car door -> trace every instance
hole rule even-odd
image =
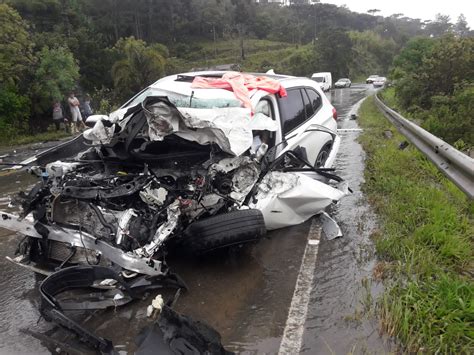
[[[325,126],[331,128],[326,121],[333,118],[328,117],[328,112],[323,107],[324,101],[320,94],[312,88],[308,87],[287,88],[287,97],[278,99],[278,105],[281,124],[282,135],[287,142],[286,146],[282,149],[281,153],[287,150],[294,150],[300,146],[310,164],[315,165],[318,156],[322,149],[331,145],[333,139],[331,135],[325,132],[318,131],[314,129],[317,125]]]

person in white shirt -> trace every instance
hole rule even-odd
[[[68,102],[71,114],[72,121],[71,126],[72,132],[73,134],[77,132],[82,126],[83,125],[81,113],[79,108],[80,104],[79,100],[77,98],[74,93],[75,92],[70,92],[68,99]]]

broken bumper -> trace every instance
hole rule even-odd
[[[105,258],[111,262],[120,266],[124,269],[146,275],[155,276],[164,274],[161,261],[150,258],[146,258],[126,252],[90,235],[85,232],[80,232],[70,229],[41,225],[47,232],[47,239],[68,244],[73,247],[79,247],[89,249],[101,254],[101,256]],[[20,221],[17,216],[2,211],[0,221],[0,227],[34,238],[43,239],[42,235],[38,233],[33,222],[25,219]]]

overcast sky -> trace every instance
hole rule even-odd
[[[321,0],[322,3],[332,3],[340,6],[345,4],[352,11],[364,13],[369,9],[377,9],[381,10],[380,15],[385,16],[389,16],[396,13],[402,13],[406,16],[412,18],[419,18],[422,20],[434,20],[436,13],[448,14],[454,24],[457,20],[459,14],[463,13],[472,29],[474,28],[474,0],[393,0],[389,1],[371,0]]]

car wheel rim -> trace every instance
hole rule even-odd
[[[327,159],[329,154],[327,150],[324,150],[319,153],[315,163],[316,167],[320,167],[323,166]]]

